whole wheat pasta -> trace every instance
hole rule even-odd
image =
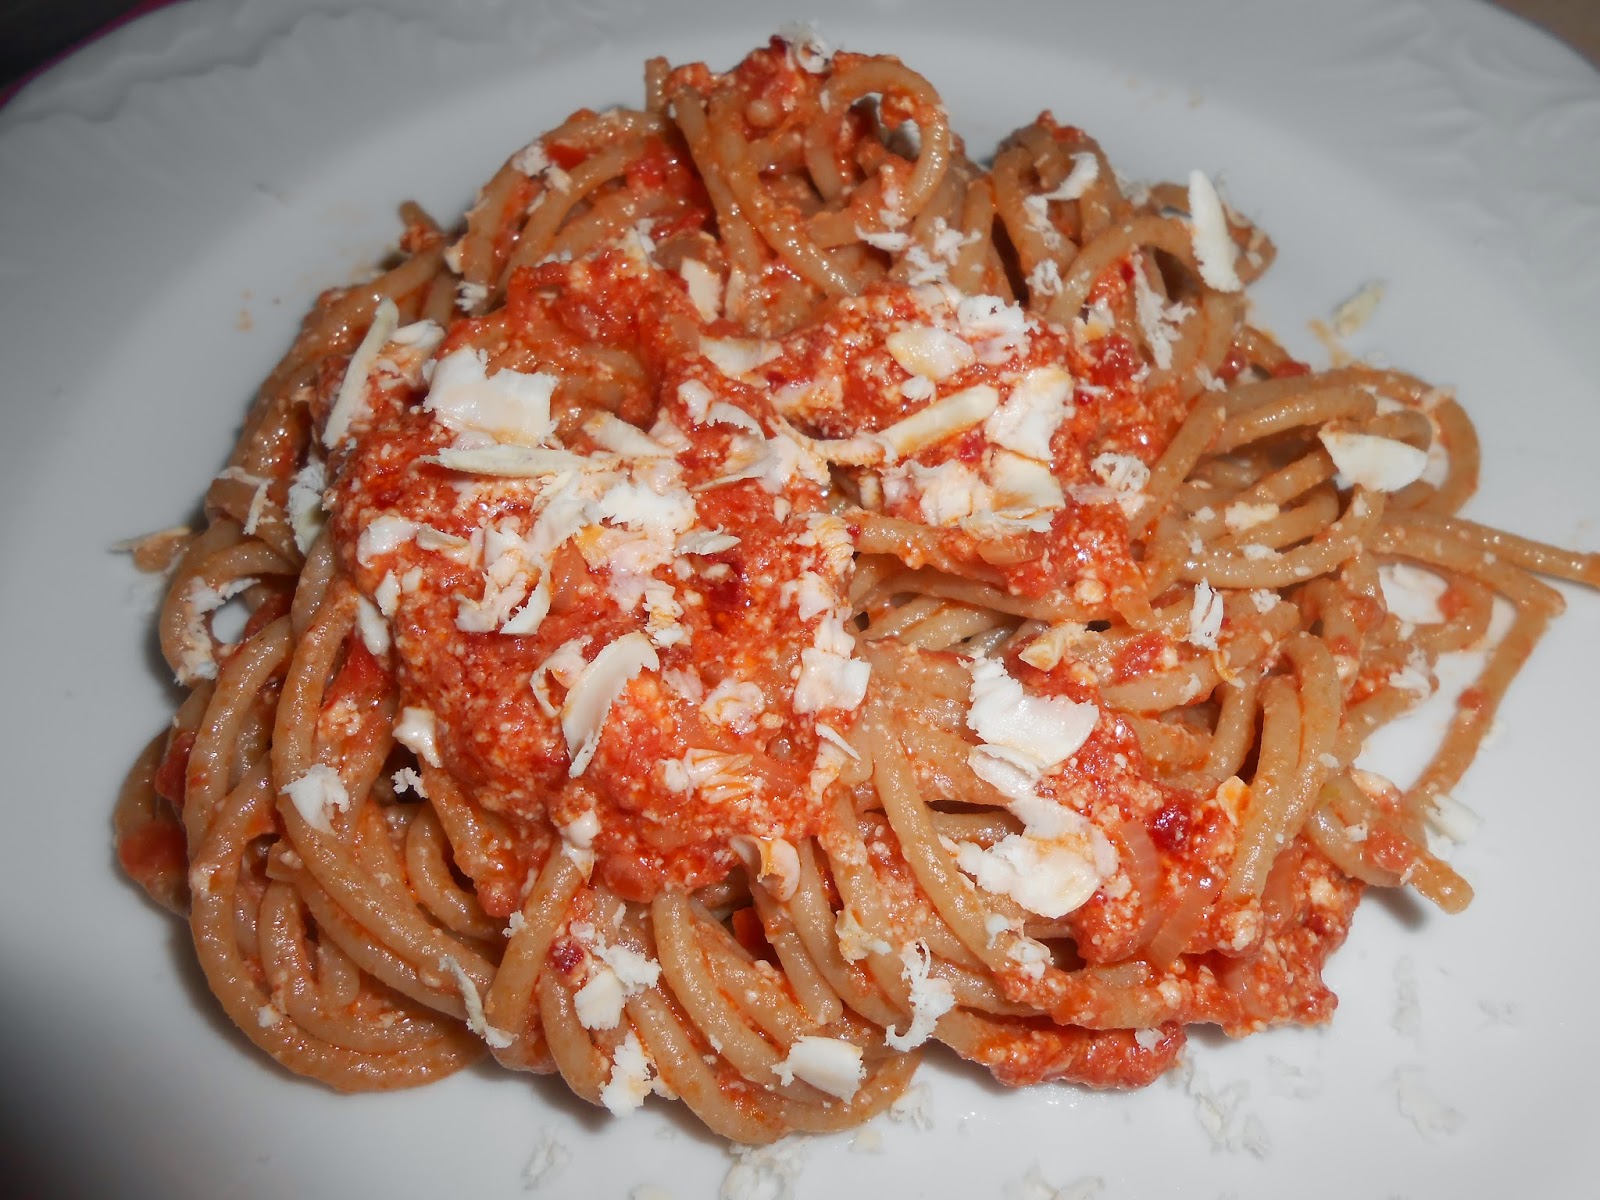
[[[506,1068],[560,1074],[579,1097],[624,1114],[653,1093],[677,1097],[718,1134],[744,1142],[851,1127],[893,1103],[932,1042],[981,1063],[1008,1085],[1143,1086],[1169,1068],[1198,1022],[1239,1034],[1332,1016],[1323,963],[1342,942],[1364,888],[1410,886],[1448,912],[1466,906],[1471,887],[1427,845],[1507,688],[1562,601],[1539,574],[1594,586],[1600,561],[1457,516],[1477,480],[1479,447],[1463,406],[1419,379],[1357,364],[1318,374],[1246,321],[1243,288],[1271,262],[1271,243],[1241,216],[1207,205],[1207,182],[1125,188],[1090,135],[1044,114],[1004,142],[990,171],[968,158],[931,83],[892,57],[824,53],[777,39],[730,70],[649,63],[644,109],[581,113],[514,153],[449,229],[409,205],[394,264],[376,279],[323,294],[251,409],[227,468],[206,488],[204,530],[153,535],[138,560],[173,567],[158,636],[186,697],[131,771],[116,805],[117,852],[126,871],[189,922],[201,968],[228,1017],[286,1068],[344,1089],[408,1087],[492,1054]],[[1360,769],[1364,740],[1432,694],[1441,652],[1482,648],[1483,667],[1427,769],[1407,788]],[[1442,620],[1401,618],[1390,593],[1405,578],[1431,585]],[[1511,630],[1487,646],[1496,597],[1515,607]]]

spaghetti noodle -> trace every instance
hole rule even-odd
[[[1244,288],[1271,263],[1272,244],[1195,173],[1186,186],[1126,187],[1091,137],[1045,114],[1004,141],[987,171],[968,158],[929,82],[897,61],[774,40],[727,73],[650,62],[643,110],[582,111],[512,157],[485,186],[455,237],[409,205],[396,262],[373,280],[324,293],[258,396],[227,468],[209,487],[204,532],[144,547],[178,552],[160,623],[162,649],[189,696],[132,770],[116,811],[120,862],[155,898],[187,916],[205,975],[231,1020],[288,1068],[348,1090],[418,1085],[490,1052],[508,1068],[560,1073],[578,1095],[623,1113],[654,1091],[681,1098],[713,1130],[743,1143],[855,1125],[893,1102],[931,1039],[1014,1083],[1142,1086],[1170,1067],[1195,1022],[1243,1035],[1277,1023],[1326,1021],[1336,1003],[1320,976],[1367,886],[1409,886],[1453,913],[1472,893],[1426,843],[1514,675],[1562,600],[1538,575],[1600,583],[1600,563],[1454,516],[1474,487],[1479,448],[1452,397],[1408,375],[1356,365],[1314,374],[1245,320]],[[1429,695],[1438,654],[1483,642],[1497,597],[1515,609],[1428,767],[1404,792],[1354,765],[1367,736]],[[1404,582],[1427,593],[1438,620],[1401,620],[1387,599]],[[222,609],[242,609],[242,631],[225,642],[212,625]]]

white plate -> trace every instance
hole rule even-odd
[[[237,1],[180,5],[135,23],[38,80],[0,114],[0,484],[6,820],[0,903],[5,1019],[0,1055],[16,1169],[59,1194],[199,1196],[521,1195],[523,1168],[549,1130],[573,1156],[540,1195],[615,1197],[650,1182],[680,1200],[714,1196],[733,1160],[674,1109],[657,1103],[619,1123],[569,1100],[558,1083],[481,1068],[419,1092],[348,1098],[290,1078],[261,1059],[216,1013],[179,928],[115,872],[108,815],[122,769],[169,711],[147,619],[154,592],[107,545],[185,517],[222,459],[248,399],[316,291],[369,264],[394,235],[393,204],[406,195],[453,215],[506,154],[577,106],[637,101],[640,63],[651,52],[727,65],[794,14],[790,5],[726,19],[708,1],[665,15],[645,0],[570,0],[560,5]],[[1589,333],[1600,325],[1600,77],[1569,52],[1486,6],[1447,0],[1187,3],[918,5],[885,1],[815,5],[822,33],[855,49],[897,51],[942,89],[956,125],[980,149],[1045,106],[1098,134],[1126,176],[1180,178],[1194,165],[1214,171],[1282,249],[1259,303],[1267,323],[1315,357],[1303,325],[1371,278],[1388,280],[1388,297],[1355,347],[1457,387],[1484,433],[1486,470],[1472,513],[1561,543],[1597,546],[1599,411]],[[1221,1149],[1204,1128],[1200,1101],[1177,1082],[1128,1096],[1049,1087],[1011,1094],[943,1058],[926,1066],[933,1132],[881,1121],[881,1153],[839,1139],[807,1142],[794,1195],[1048,1196],[1021,1186],[1030,1168],[1072,1197],[1579,1196],[1599,1116],[1589,873],[1600,824],[1589,759],[1600,602],[1568,588],[1572,607],[1514,690],[1497,738],[1458,796],[1485,819],[1457,861],[1479,890],[1470,912],[1449,920],[1402,899],[1367,904],[1328,975],[1344,1001],[1330,1029],[1194,1041],[1196,1076],[1221,1100]],[[1438,1103],[1441,1128],[1424,1133],[1396,1103],[1401,1077]],[[1413,991],[1418,1022],[1396,1018]]]

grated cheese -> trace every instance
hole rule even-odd
[[[545,373],[526,374],[507,367],[489,375],[487,351],[469,346],[444,356],[435,363],[430,389],[422,407],[451,431],[487,434],[497,442],[533,447],[547,440],[555,430],[550,415],[550,399],[558,381],[555,376]]]
[[[458,986],[467,1014],[467,1026],[492,1048],[501,1049],[509,1047],[514,1041],[512,1034],[488,1025],[476,983],[456,959],[451,956],[443,956],[440,961],[440,967],[452,975]]]
[[[322,444],[329,449],[337,446],[347,436],[356,417],[365,412],[367,383],[376,364],[380,351],[399,326],[398,309],[392,300],[384,297],[377,306],[369,328],[353,354],[338,393],[324,425]]]
[[[930,975],[932,953],[925,939],[917,939],[903,948],[901,953],[902,975],[910,994],[911,1020],[904,1033],[898,1033],[892,1028],[885,1028],[884,1041],[893,1049],[904,1052],[919,1046],[931,1036],[940,1017],[955,1007],[954,993],[948,982]]]
[[[1242,290],[1243,284],[1236,270],[1238,249],[1231,236],[1222,203],[1213,184],[1203,172],[1195,170],[1190,173],[1188,188],[1192,244],[1204,283],[1217,291],[1234,292]]]
[[[1052,440],[1062,421],[1072,414],[1073,378],[1065,369],[1054,365],[1031,368],[1012,388],[1003,404],[987,417],[984,423],[984,434],[994,444],[1046,463],[1052,460]]]
[[[601,1089],[600,1100],[613,1115],[623,1116],[640,1107],[652,1088],[655,1067],[647,1055],[636,1033],[631,1028],[614,1054],[611,1071],[607,1082]]]
[[[583,773],[597,749],[610,708],[634,676],[644,669],[659,670],[659,659],[645,634],[633,631],[609,643],[587,664],[571,687],[561,709],[562,730],[572,759],[568,776],[575,777]]]
[[[334,811],[344,812],[350,808],[350,798],[338,771],[325,764],[318,763],[280,789],[280,794],[287,795],[298,812],[313,828],[325,833],[332,833],[330,813]]]
[[[1337,468],[1336,486],[1343,488],[1357,486],[1380,492],[1398,491],[1421,477],[1428,464],[1428,453],[1398,440],[1372,435],[1322,428],[1317,435]]]
[[[321,500],[326,486],[326,466],[321,460],[313,458],[308,460],[295,476],[286,495],[286,507],[297,548],[303,555],[307,553],[325,525],[326,519]]]
[[[1204,580],[1199,580],[1195,586],[1185,640],[1197,647],[1214,650],[1218,647],[1218,639],[1225,613],[1223,597]]]
[[[850,1101],[859,1089],[864,1074],[863,1053],[860,1047],[840,1039],[816,1036],[799,1036],[791,1046],[787,1057],[775,1069],[780,1082],[788,1084],[797,1078],[843,1101]]]
[[[416,706],[407,706],[402,709],[394,730],[395,740],[410,749],[421,761],[436,769],[442,765],[436,742],[437,725],[435,717],[431,710]]]

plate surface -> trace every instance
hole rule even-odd
[[[7,862],[0,879],[5,1129],[17,1170],[55,1194],[153,1196],[524,1195],[524,1168],[551,1139],[569,1154],[535,1195],[695,1199],[737,1192],[736,1159],[666,1104],[617,1122],[570,1099],[558,1082],[479,1068],[418,1092],[344,1098],[276,1071],[224,1022],[201,982],[184,933],[115,872],[108,815],[125,764],[166,718],[172,697],[149,632],[156,592],[110,544],[184,519],[223,458],[254,386],[282,351],[314,293],[370,266],[395,235],[394,204],[407,196],[452,217],[506,155],[577,107],[638,102],[642,59],[654,53],[726,67],[794,15],[798,6],[629,2],[201,0],[139,20],[43,76],[0,113],[0,614]],[[1454,0],[1220,0],[1081,5],[823,0],[805,13],[835,45],[897,53],[932,80],[976,154],[1045,107],[1096,134],[1127,178],[1178,178],[1202,166],[1277,240],[1281,257],[1257,296],[1261,320],[1316,362],[1322,355],[1304,325],[1375,278],[1388,295],[1353,349],[1456,387],[1485,439],[1485,478],[1471,515],[1563,544],[1600,548],[1600,489],[1591,464],[1600,424],[1590,333],[1600,322],[1600,76],[1570,52],[1486,6]],[[750,1196],[1278,1197],[1579,1196],[1599,1118],[1600,1035],[1585,1011],[1600,974],[1581,932],[1600,817],[1589,759],[1600,598],[1568,588],[1570,608],[1513,691],[1497,736],[1457,795],[1484,820],[1454,859],[1479,892],[1467,914],[1447,919],[1400,898],[1368,903],[1328,976],[1344,1001],[1331,1028],[1193,1041],[1190,1073],[1129,1096],[1050,1087],[1012,1094],[937,1054],[920,1076],[932,1129],[880,1118],[866,1135],[790,1144]],[[1399,771],[1425,741],[1426,719],[1386,737],[1373,753]]]

